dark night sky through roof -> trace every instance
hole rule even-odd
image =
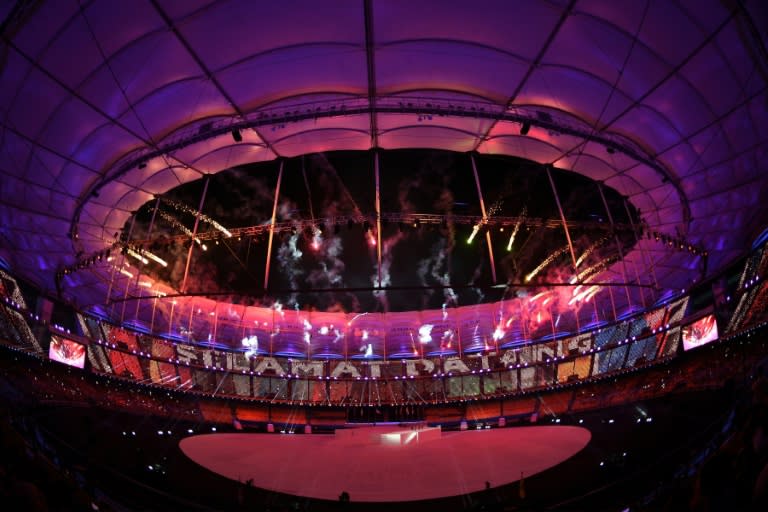
[[[371,232],[375,233],[375,193],[372,152],[341,152],[311,155],[286,161],[280,193],[277,221],[302,223],[296,233],[284,232],[276,236],[270,290],[265,297],[262,290],[268,235],[227,238],[196,252],[187,291],[232,295],[234,300],[270,304],[276,299],[292,307],[354,311],[402,311],[464,305],[501,299],[505,291],[489,288],[495,284],[522,283],[526,274],[567,243],[563,229],[531,228],[526,217],[559,220],[554,196],[543,167],[535,163],[508,157],[478,157],[476,161],[487,210],[493,220],[525,215],[512,251],[505,250],[515,224],[491,227],[497,271],[497,283],[492,280],[486,242],[482,236],[467,244],[473,225],[455,223],[454,216],[482,217],[469,155],[431,150],[401,150],[381,154],[381,212],[443,215],[446,223],[426,224],[415,229],[411,223],[386,222],[382,227],[383,285],[396,288],[422,285],[425,289],[391,290],[383,294],[364,289],[374,287],[377,276],[377,255],[361,222],[351,226],[337,218],[361,214],[370,220]],[[269,224],[279,164],[273,162],[239,167],[216,175],[209,185],[202,213],[230,229]],[[585,260],[583,268],[618,254],[614,241],[606,238],[608,222],[595,182],[573,173],[556,171],[555,179],[568,220],[603,223],[601,229],[577,228],[571,231],[578,257],[599,240],[605,239]],[[160,209],[191,229],[204,185],[198,180],[165,193]],[[156,253],[175,264],[154,274],[175,288],[181,288],[187,244],[159,247]],[[566,252],[541,271],[540,279],[556,282],[568,281],[573,275],[571,259]],[[145,238],[155,206],[154,199],[143,206],[132,239]],[[622,198],[609,188],[606,193],[615,223],[628,223]],[[151,239],[158,240],[180,234],[179,228],[159,215]],[[623,241],[628,247],[634,244],[632,237],[624,233]],[[314,223],[322,234],[307,226]],[[316,293],[331,288],[339,291]]]

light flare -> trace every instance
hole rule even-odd
[[[430,343],[432,340],[431,331],[432,333],[433,325],[431,324],[425,324],[420,326],[418,331],[419,337],[419,342],[423,344]]]
[[[479,231],[480,227],[480,223],[479,223],[474,226],[473,227],[472,233],[470,235],[467,240],[467,244],[471,244]]]

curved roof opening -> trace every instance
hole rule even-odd
[[[545,169],[542,165],[519,158],[469,155],[437,150],[397,150],[374,154],[370,152],[338,152],[307,155],[283,161],[245,165],[176,187],[144,204],[123,228],[120,238],[126,241],[127,262],[149,278],[183,293],[270,307],[275,304],[318,311],[379,312],[450,308],[503,299],[528,286],[608,280],[623,284],[621,276],[598,277],[643,237],[638,217],[615,191],[573,172]],[[565,214],[575,262],[572,258],[555,197],[555,191]],[[197,238],[188,269],[186,263],[193,229]],[[378,157],[379,189],[374,162]],[[267,255],[272,255],[272,266],[267,268]],[[151,254],[163,261],[146,259]]]

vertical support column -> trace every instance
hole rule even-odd
[[[120,321],[120,325],[122,325],[124,321],[125,313],[126,312],[127,300],[130,288],[131,282],[130,278],[127,278],[126,282],[127,281],[125,289],[122,303]]]
[[[382,258],[381,235],[381,213],[380,190],[380,178],[379,155],[377,150],[374,154],[375,190],[376,227],[377,237],[377,264],[378,276],[377,287],[382,287]]]
[[[597,298],[597,292],[594,296],[590,299],[593,305],[594,317],[593,321],[589,323],[591,323],[597,325],[600,321],[600,311],[598,307]]]
[[[160,199],[161,198],[157,197],[148,229],[146,238],[150,240],[152,235],[157,212],[159,207]],[[141,270],[144,266],[143,261],[138,268],[136,279],[136,286],[139,286]],[[136,302],[136,309],[134,319],[138,319],[141,301],[140,297]]]
[[[461,325],[458,321],[458,317],[455,326],[456,324],[456,338],[458,354],[460,358],[463,357],[462,341],[461,336]],[[441,357],[442,359],[442,354]]]
[[[247,311],[248,306],[244,305],[243,306],[243,311],[240,317],[240,322],[239,329],[241,332],[240,338],[241,340],[245,338],[246,336],[245,334],[246,330],[245,323],[245,319]]]
[[[566,237],[572,260],[575,276],[578,272],[576,260],[577,261],[569,231],[566,218],[564,214],[557,190],[551,174],[550,166],[546,164],[545,168],[557,206]]]
[[[217,335],[218,313],[218,301],[215,302],[214,311],[214,321],[212,341],[215,342],[217,339]]]
[[[171,303],[171,308],[169,317],[169,321],[168,334],[172,336],[173,332],[172,326],[174,310],[177,302],[174,298]]]
[[[613,318],[614,322],[618,321],[617,320],[617,314],[614,296],[613,293],[613,288],[612,286],[608,286],[609,295],[612,308]]]
[[[474,156],[471,152],[470,158],[476,186],[480,204],[482,216],[482,224],[487,226],[488,218],[484,203],[484,201],[478,173]],[[497,279],[495,265],[493,250],[491,240],[490,232],[486,229],[486,239],[487,243],[493,283],[497,283]]]
[[[202,211],[208,188],[210,178],[208,175],[205,181],[203,190],[196,215],[189,247],[181,290],[182,294],[187,292],[187,284],[195,240],[197,235],[199,224],[200,215]]]
[[[621,261],[622,277],[624,282],[624,286],[628,302],[628,307],[631,308],[632,304],[631,298],[628,286],[626,263],[624,259],[624,254],[618,235],[614,232],[614,238]],[[614,219],[606,200],[601,183],[597,183],[598,190],[607,215],[612,229],[613,230],[615,226]],[[614,317],[616,316],[615,305],[614,306]]]
[[[274,347],[275,325],[275,309],[273,305],[270,309],[271,309],[272,320],[271,325],[271,329],[269,337],[269,356],[272,357],[274,353]]]
[[[632,265],[634,270],[636,282],[639,285],[643,284],[641,282],[640,275],[637,268],[637,264],[632,260]],[[646,307],[646,303],[644,294],[644,290],[642,286],[638,286],[638,290],[641,300],[641,304],[644,310]]]
[[[641,243],[642,236],[638,231],[631,214],[626,197],[623,202],[636,242],[636,244],[640,251],[644,265],[650,267],[652,279],[657,291],[659,288],[655,270],[655,266],[651,257],[647,255]]]
[[[105,305],[110,304],[110,298],[112,290],[114,286],[115,277],[116,271],[114,265],[110,265],[110,280],[107,292],[105,299]],[[114,303],[112,303],[111,307],[112,313],[114,310]]]
[[[387,359],[387,341],[386,330],[383,334],[382,347],[383,345],[383,359],[386,363]]]
[[[350,334],[351,328],[351,327],[348,322],[345,326],[344,325],[345,330],[343,338],[343,344],[344,360],[348,362],[348,339]]]
[[[124,319],[130,283],[130,278],[126,278],[127,283],[124,291],[124,295],[121,310],[120,324],[122,325]],[[136,219],[135,213],[132,219],[127,238],[129,240],[131,239],[135,225]],[[123,253],[120,265],[121,267],[124,266],[126,259],[125,253]],[[112,294],[111,293],[111,286],[108,293]],[[125,247],[122,248],[125,249]]]
[[[281,160],[280,162],[277,182],[275,192],[271,221],[269,231],[268,245],[265,269],[264,288],[265,292],[268,288],[270,265],[273,241],[279,195],[284,165],[284,160]]]
[[[150,327],[150,334],[154,334],[154,325],[156,310],[158,298],[158,296],[155,296],[153,300],[153,304],[152,311]]]
[[[552,334],[552,339],[555,340],[556,338],[556,330],[555,321],[553,316],[551,304],[549,304],[548,307],[548,311],[550,318],[550,322]],[[577,323],[577,333],[578,333],[580,329],[578,327],[578,315],[575,315],[575,316]]]
[[[190,312],[188,324],[188,334],[187,338],[188,342],[192,342],[192,326],[194,311],[195,310],[194,305],[194,300],[190,309]]]

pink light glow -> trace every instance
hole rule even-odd
[[[566,426],[537,426],[444,433],[438,438],[395,446],[380,444],[371,434],[390,432],[392,427],[355,428],[345,436],[308,435],[296,436],[265,434],[213,434],[188,437],[180,442],[181,450],[194,461],[212,471],[228,478],[241,481],[253,478],[254,486],[285,493],[335,501],[341,489],[346,490],[355,502],[386,502],[423,500],[481,491],[488,480],[499,486],[515,482],[521,474],[529,477],[559,464],[584,448],[592,436],[585,428]]]

